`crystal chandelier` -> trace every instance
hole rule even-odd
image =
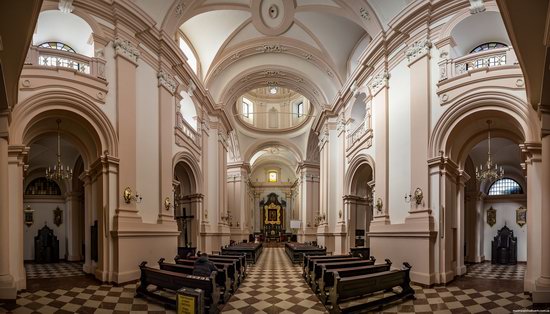
[[[69,166],[64,166],[61,164],[60,135],[60,126],[61,120],[57,119],[57,161],[52,170],[52,167],[48,167],[46,170],[46,178],[50,180],[55,180],[59,181],[72,179],[73,174],[73,170],[71,170]]]
[[[483,164],[476,168],[476,179],[481,182],[484,181],[488,181],[492,182],[502,178],[504,174],[503,168],[498,166],[496,163],[494,165],[491,159],[491,137],[490,132],[491,120],[487,120],[488,128],[488,156],[485,167],[484,169]]]

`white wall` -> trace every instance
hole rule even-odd
[[[527,228],[530,227],[526,224],[521,228],[516,222],[516,209],[520,207],[526,208],[526,204],[525,200],[502,199],[502,198],[492,200],[486,197],[484,207],[484,254],[486,260],[491,260],[491,242],[497,234],[497,231],[502,228],[505,224],[512,230],[517,239],[517,261],[527,261]],[[492,227],[487,224],[487,210],[492,206],[496,211],[496,223]]]
[[[410,126],[410,79],[409,70],[406,61],[404,61],[393,69],[390,74],[389,91],[389,110],[388,114],[389,126],[389,163],[388,167],[389,171],[389,213],[392,224],[399,223],[403,223],[409,211],[409,204],[404,202],[403,196],[410,193],[411,171],[411,160],[410,153],[411,149]]]
[[[28,204],[34,211],[34,224],[29,227],[25,225],[23,229],[24,235],[24,260],[34,260],[34,237],[38,234],[38,230],[42,228],[46,223],[49,228],[53,230],[54,234],[59,241],[59,259],[65,259],[67,243],[66,235],[67,217],[65,207],[65,200],[61,197],[53,199],[24,199],[24,207],[26,208]],[[63,222],[59,227],[55,225],[53,220],[55,207],[59,207],[63,212]]]
[[[137,118],[136,136],[137,146],[136,150],[137,158],[136,162],[137,168],[137,191],[143,198],[141,203],[136,204],[144,223],[156,223],[159,211],[160,203],[160,197],[164,198],[169,195],[163,196],[159,196],[159,186],[160,182],[159,175],[159,114],[157,78],[157,72],[140,59],[137,69],[136,83],[137,87],[136,120]],[[173,123],[173,121],[168,121],[165,123]]]

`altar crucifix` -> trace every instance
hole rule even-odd
[[[189,237],[188,232],[189,234],[189,229],[188,225],[194,217],[194,215],[187,215],[185,206],[183,207],[181,211],[182,215],[178,216],[175,217],[180,225],[181,227],[181,232],[183,235],[184,239],[184,246],[188,246],[189,242]]]

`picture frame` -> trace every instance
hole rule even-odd
[[[487,211],[487,222],[492,228],[496,223],[496,209],[495,209],[491,206]]]
[[[55,208],[53,212],[54,214],[54,220],[53,218],[54,223],[58,228],[63,222],[62,210],[58,207]]]
[[[29,227],[32,226],[34,222],[34,210],[31,209],[30,205],[26,205],[28,206],[24,209],[24,222],[28,228]]]
[[[520,208],[516,209],[516,223],[521,227],[527,223],[527,209],[522,207],[518,207]]]

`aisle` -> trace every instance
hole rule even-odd
[[[223,313],[326,313],[325,307],[320,302],[305,282],[301,275],[301,269],[299,265],[293,265],[285,254],[284,248],[268,248],[263,248],[263,252],[257,264],[253,265],[248,268],[248,276],[223,309]]]

